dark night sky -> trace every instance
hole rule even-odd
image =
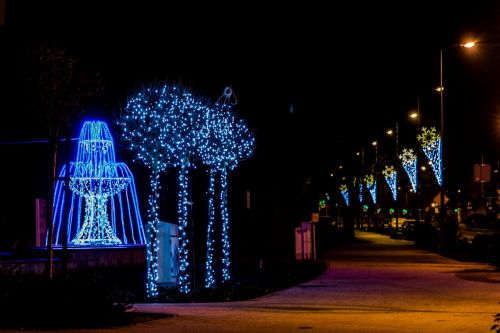
[[[278,150],[288,154],[296,154],[306,173],[324,172],[340,163],[346,163],[363,144],[369,150],[369,143],[376,138],[382,139],[385,129],[398,121],[401,129],[401,144],[411,143],[415,128],[407,122],[407,111],[416,108],[419,95],[423,125],[439,127],[439,98],[433,90],[439,83],[439,48],[444,47],[445,107],[445,129],[450,145],[444,147],[449,164],[457,167],[453,174],[458,178],[468,176],[469,165],[478,162],[482,153],[491,162],[499,158],[499,137],[495,130],[500,83],[499,49],[494,44],[500,42],[500,7],[496,1],[477,1],[466,6],[454,1],[403,1],[399,3],[365,1],[307,2],[272,4],[268,2],[221,2],[199,3],[188,1],[177,4],[146,1],[105,3],[101,1],[7,1],[7,20],[1,31],[4,43],[10,50],[3,59],[13,60],[33,40],[52,40],[67,47],[102,74],[108,86],[106,106],[95,106],[91,113],[105,117],[117,111],[137,86],[159,78],[190,87],[195,92],[217,100],[225,86],[231,85],[239,99],[238,110],[256,131],[259,149],[267,156]],[[6,83],[12,67],[9,61],[4,61],[4,89],[1,103],[8,109],[13,109],[16,87]],[[487,43],[473,54],[467,56],[462,49],[450,47],[469,35]],[[15,125],[3,123],[2,128],[8,131]],[[293,103],[294,115],[288,113]]]

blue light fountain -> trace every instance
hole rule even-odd
[[[75,162],[70,163],[70,176],[69,187],[72,192],[67,216],[65,216],[64,179],[66,168],[62,167],[54,194],[54,245],[61,245],[64,236],[62,232],[63,223],[67,223],[67,240],[69,246],[105,246],[138,245],[145,244],[145,237],[143,225],[139,212],[139,208],[133,175],[125,163],[115,161],[114,143],[107,124],[101,121],[86,121],[83,125],[79,136],[77,156]]]

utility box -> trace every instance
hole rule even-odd
[[[159,231],[158,236],[159,245],[158,254],[158,270],[159,276],[158,285],[162,287],[171,288],[176,287],[178,282],[179,263],[178,254],[178,225],[160,221],[158,227]]]
[[[300,227],[295,227],[295,260],[308,260],[312,258],[313,242],[313,235],[312,224],[309,222],[302,222]]]

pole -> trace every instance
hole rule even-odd
[[[396,191],[395,200],[396,220],[396,230],[398,230],[399,224],[398,226],[399,218],[399,201],[398,190],[398,186],[399,158],[399,133],[398,122],[396,122],[395,134],[396,142]]]
[[[417,209],[418,215],[417,217],[418,221],[416,222],[420,223],[422,219],[421,216],[421,204],[420,185],[420,181],[418,175],[418,163],[416,172],[417,176],[416,190],[417,204]],[[420,130],[420,97],[418,93],[417,100],[417,137],[418,137]],[[418,145],[418,139],[417,141],[417,147]],[[418,158],[417,156],[417,160],[418,162]]]
[[[66,157],[64,183],[65,187],[64,188],[65,192],[64,193],[65,197],[64,216],[65,217],[62,222],[62,237],[61,270],[62,275],[65,276],[67,272],[69,255],[68,250],[68,227],[67,223],[69,222],[70,197],[71,193],[69,186],[70,180],[70,147],[71,143],[70,136],[70,132],[68,128],[66,131],[66,143],[65,141]]]
[[[441,177],[441,181],[440,204],[440,222],[442,226],[445,218],[444,199],[444,193],[445,189],[444,185],[445,183],[444,178],[445,180],[444,173],[444,156],[443,152],[444,142],[444,97],[443,74],[443,50],[441,47],[440,52],[440,109],[441,143],[440,147],[441,157],[440,169]]]

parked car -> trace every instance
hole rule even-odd
[[[395,217],[392,217],[390,223],[389,232],[392,238],[393,237],[402,237],[402,227],[405,221],[407,221],[407,219],[402,217],[398,217],[397,221]]]
[[[404,239],[411,240],[415,240],[416,236],[416,230],[417,224],[416,220],[411,220],[409,219],[404,221],[401,227],[402,228],[401,232]]]
[[[459,223],[459,229],[457,235],[457,241],[468,244],[472,244],[478,236],[484,237],[493,235],[498,230],[500,225],[495,221],[494,221],[483,214],[472,214],[464,219],[463,223]]]

